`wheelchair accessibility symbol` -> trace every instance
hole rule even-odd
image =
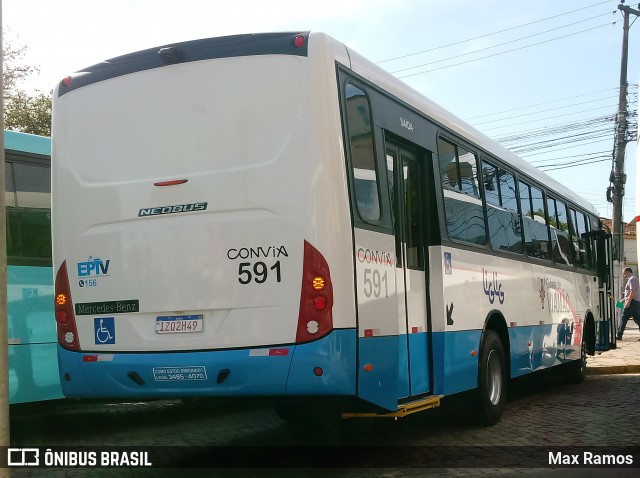
[[[115,344],[115,326],[114,317],[104,317],[100,318],[94,318],[95,342],[96,345],[107,344]]]

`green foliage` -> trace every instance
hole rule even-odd
[[[38,72],[37,67],[22,64],[21,60],[27,48],[26,46],[16,48],[3,36],[3,93],[5,113],[5,128],[7,129],[46,136],[51,136],[51,100],[52,92],[48,94],[38,91],[29,93],[20,88],[21,83],[31,75]]]
[[[17,90],[14,94],[5,99],[5,128],[16,131],[45,136],[51,136],[51,93],[48,95],[38,91],[32,96],[21,90]]]

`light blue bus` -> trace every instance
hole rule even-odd
[[[7,274],[9,380],[9,399],[11,404],[63,398],[59,377],[56,348],[57,340],[53,306],[53,288],[51,254],[50,173],[51,138],[5,130],[5,188],[7,239]]]

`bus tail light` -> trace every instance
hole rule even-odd
[[[297,343],[312,341],[324,336],[333,330],[332,312],[333,300],[333,291],[328,263],[319,251],[305,240],[304,249],[303,270],[300,305],[296,339]]]
[[[70,291],[66,262],[64,261],[57,272],[55,282],[55,314],[57,326],[58,343],[64,348],[70,350],[80,350],[79,342],[72,301]]]

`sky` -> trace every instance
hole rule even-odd
[[[606,199],[614,145],[614,121],[618,103],[623,24],[618,0],[538,0],[532,3],[521,0],[237,0],[13,0],[2,0],[4,37],[14,45],[28,47],[22,62],[39,68],[39,74],[33,75],[23,88],[48,92],[58,81],[74,71],[112,57],[173,42],[243,33],[278,31],[323,31],[402,79],[407,84],[509,148],[591,202],[602,216],[611,218],[612,208]],[[640,20],[630,27],[628,76],[630,107],[636,111],[640,68]],[[636,141],[627,146],[625,169],[627,176],[623,213],[626,223],[636,217]],[[638,9],[638,3],[627,1],[627,5]]]

